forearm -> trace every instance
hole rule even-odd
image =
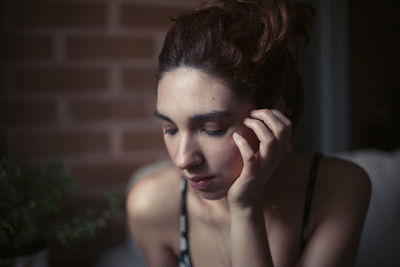
[[[231,208],[231,224],[232,258],[232,266],[237,267],[247,266],[249,267],[264,266],[262,267],[273,266],[272,259],[268,242],[265,225],[264,215],[262,209],[257,209],[251,208],[241,209]]]

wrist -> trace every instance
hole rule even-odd
[[[248,218],[254,217],[258,217],[264,214],[262,205],[250,205],[234,204],[230,204],[229,208],[231,216],[236,217],[234,216],[246,217],[250,217]]]

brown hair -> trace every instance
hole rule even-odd
[[[175,23],[167,34],[159,59],[158,80],[162,78],[164,74],[178,67],[188,67],[200,70],[227,83],[237,97],[250,102],[257,108],[267,108],[279,95],[286,101],[287,114],[294,124],[298,121],[303,107],[303,86],[297,67],[299,54],[309,41],[308,29],[311,24],[311,18],[314,12],[308,5],[289,0],[245,0],[239,1],[227,0],[210,1],[199,8],[185,13],[174,19]]]

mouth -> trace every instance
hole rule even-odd
[[[209,179],[213,177],[214,176],[184,176],[189,180],[195,182],[200,182],[200,181]]]
[[[209,186],[215,177],[216,176],[209,176],[207,177],[186,177],[188,180],[191,186],[197,190],[206,190]]]

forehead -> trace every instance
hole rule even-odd
[[[242,103],[234,99],[232,92],[222,80],[213,77],[201,71],[189,68],[179,68],[165,74],[163,78],[159,81],[157,93],[157,110],[166,113],[185,112],[191,114],[201,113],[206,111],[223,110],[228,110],[236,107]]]

